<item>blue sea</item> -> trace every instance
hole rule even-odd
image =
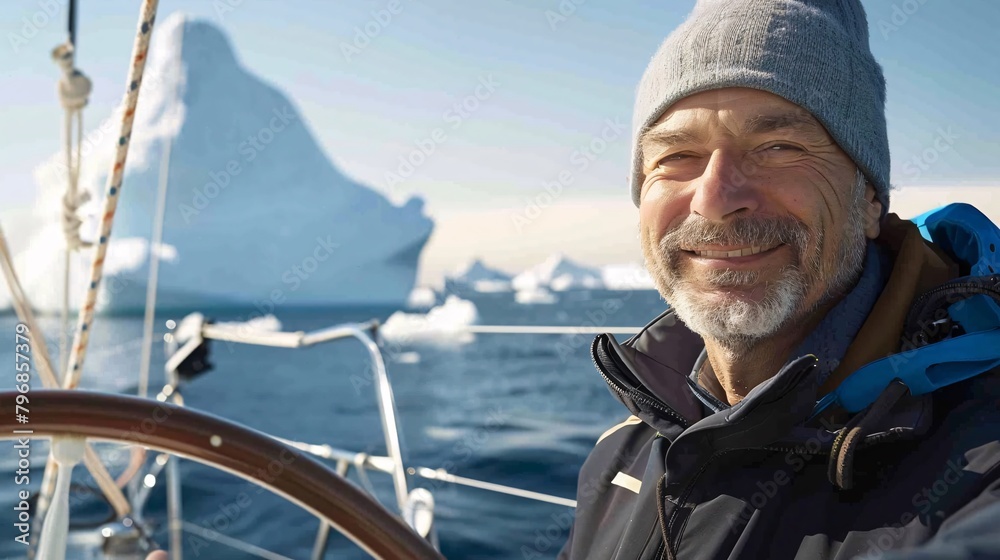
[[[457,475],[574,499],[577,473],[600,433],[629,414],[612,396],[592,363],[589,348],[594,335],[480,334],[465,342],[452,336],[406,337],[409,342],[388,344],[385,358],[395,394],[406,466],[444,468]],[[214,369],[182,386],[186,405],[283,438],[380,455],[386,454],[373,385],[357,382],[366,376],[367,353],[352,340],[293,350],[213,342],[210,360]],[[570,508],[410,476],[409,485],[430,488],[436,501],[435,518],[442,553],[450,559],[553,558],[567,539]],[[181,462],[184,520],[291,558],[309,558],[318,522],[305,511],[232,475],[189,461]],[[474,299],[481,325],[642,326],[666,307],[653,291],[584,291],[560,293],[555,304],[518,305],[509,294],[485,294]],[[142,317],[99,317],[94,325],[82,388],[134,394],[139,367]],[[396,309],[278,309],[274,313],[286,331],[311,330],[339,323],[388,318]],[[225,545],[185,533],[185,557],[230,560],[256,558]],[[10,443],[0,457],[0,510],[13,520],[15,454]],[[163,337],[165,320],[180,320],[185,312],[158,312],[151,392],[163,386]],[[157,527],[155,539],[166,545],[164,484],[155,486],[144,516]],[[75,520],[100,520],[108,510],[98,499],[78,501],[72,513]],[[364,554],[340,535],[333,535],[326,558],[365,558]],[[15,316],[0,317],[0,333],[7,333],[8,344],[0,344],[0,359],[13,363]],[[23,558],[23,546],[14,542],[15,528],[4,522],[0,558]],[[392,484],[387,474],[369,473],[370,481],[382,503],[393,509]],[[48,446],[37,440],[33,444],[31,490],[40,484]],[[127,455],[104,443],[100,448],[113,473],[120,472]],[[252,496],[251,503],[223,522],[221,513],[242,491]],[[205,314],[218,321],[245,320],[251,310],[224,310]],[[46,318],[43,325],[51,351],[56,352],[57,319]],[[13,367],[0,383],[3,390],[14,387]],[[90,477],[78,467],[74,481],[86,484]]]

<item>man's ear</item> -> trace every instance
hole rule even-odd
[[[880,235],[880,224],[882,213],[882,203],[878,199],[874,188],[871,183],[866,183],[865,202],[866,209],[865,222],[865,233],[867,238],[874,240]]]

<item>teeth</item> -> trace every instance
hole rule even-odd
[[[695,250],[695,255],[711,258],[730,258],[754,255],[774,247],[769,247],[755,246],[746,248],[727,251]]]

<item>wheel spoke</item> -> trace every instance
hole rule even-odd
[[[46,517],[38,551],[39,558],[47,560],[64,560],[69,524],[69,494],[71,486],[73,469],[83,458],[86,447],[84,439],[77,437],[55,437],[52,441],[52,455],[58,467],[56,485],[52,503]]]

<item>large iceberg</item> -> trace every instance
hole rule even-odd
[[[145,257],[150,251],[135,240],[150,239],[164,145],[170,142],[169,177],[162,252],[166,258],[159,268],[159,302],[161,307],[254,305],[266,313],[281,305],[404,304],[414,284],[420,254],[432,231],[433,223],[423,212],[423,200],[414,197],[401,206],[341,173],[323,152],[296,106],[283,93],[241,66],[226,35],[214,25],[175,14],[157,25],[139,101],[110,249],[123,243],[131,247],[129,254]],[[56,154],[35,173],[41,188],[36,210],[41,225],[15,261],[33,304],[44,312],[60,308],[63,245],[58,212],[66,181],[62,154]],[[80,185],[95,195],[86,208],[92,216],[83,229],[83,238],[93,238],[117,138],[120,111],[86,135]],[[101,302],[104,311],[131,312],[143,308],[149,259],[134,258],[104,281]],[[91,251],[76,257],[71,303],[78,307],[85,285]]]

